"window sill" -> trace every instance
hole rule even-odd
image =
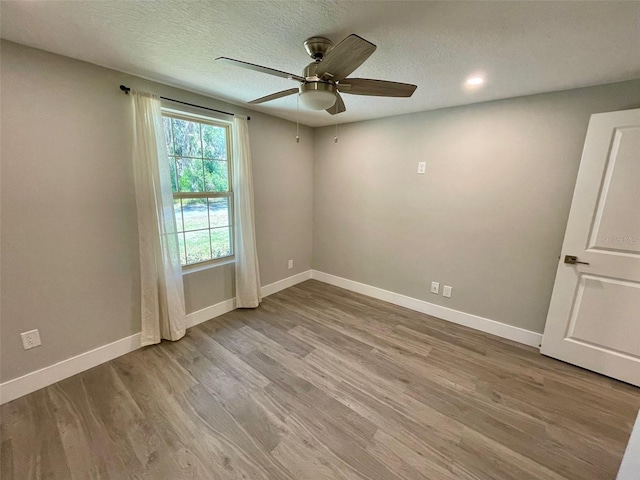
[[[235,258],[236,257],[233,256],[217,261],[208,262],[199,264],[190,265],[182,267],[182,276],[197,272],[214,268],[233,263],[235,263]]]

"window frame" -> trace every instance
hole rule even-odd
[[[217,228],[228,228],[230,241],[230,255],[210,259],[199,262],[181,265],[183,273],[189,273],[235,262],[235,228],[232,161],[233,149],[232,141],[233,131],[233,123],[229,121],[185,111],[162,107],[161,112],[163,118],[175,118],[180,120],[209,125],[225,129],[227,174],[228,178],[228,190],[224,192],[205,191],[201,192],[186,192],[176,191],[172,192],[173,200],[181,200],[185,198],[227,198],[229,207],[229,225],[225,227],[211,227],[211,221],[208,215],[209,228],[193,231],[211,231]],[[204,156],[196,157],[189,157],[172,154],[167,150],[167,155],[169,162],[175,162],[177,158],[187,158],[205,160]],[[186,249],[186,240],[184,226],[184,218],[182,218],[181,230],[177,235],[183,235],[183,243]],[[201,147],[203,144],[201,130],[200,137]],[[177,181],[177,165],[174,164]],[[207,159],[215,161],[222,161],[219,159]],[[174,137],[173,126],[172,124],[172,137]]]

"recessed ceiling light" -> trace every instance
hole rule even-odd
[[[484,78],[480,77],[472,77],[468,79],[466,83],[471,86],[476,86],[480,85],[484,83]]]

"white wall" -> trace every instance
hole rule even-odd
[[[315,130],[313,269],[536,332],[543,331],[589,117],[592,113],[640,107],[640,80],[511,99],[343,125],[339,127],[339,142],[335,144],[333,126]],[[428,293],[432,280],[455,287],[450,299]],[[427,161],[426,175],[416,175],[418,161]]]
[[[135,199],[132,179],[130,98],[119,90],[120,83],[151,91],[160,95],[210,107],[251,115],[250,128],[255,188],[257,242],[263,286],[311,268],[313,137],[309,128],[301,128],[302,143],[295,144],[295,124],[286,121],[97,66],[3,41],[1,60],[1,171],[1,358],[0,382],[6,381],[140,331],[139,271]],[[188,313],[233,297],[233,264],[185,275],[185,294]],[[21,347],[20,332],[39,328],[43,346],[26,351]],[[287,259],[295,259],[295,269],[287,270]]]

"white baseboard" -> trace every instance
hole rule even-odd
[[[326,273],[313,269],[312,274],[313,279],[378,299],[416,311],[497,336],[537,348],[539,348],[542,338],[541,334],[471,314],[434,304],[421,300]]]
[[[261,290],[262,296],[265,297],[273,294],[302,282],[303,282],[312,278],[312,270],[308,270],[292,276],[265,286]]]
[[[229,312],[236,308],[235,302],[235,298],[232,298],[194,312],[190,313],[186,315],[186,328],[190,328],[204,322]]]
[[[140,348],[141,334],[137,333],[133,335],[62,361],[52,365],[0,384],[0,404],[3,404],[67,378]],[[189,328],[224,314],[235,309],[235,297],[186,315],[186,327]],[[261,290],[263,297],[270,295],[311,278],[312,270],[308,270],[265,286]]]
[[[3,404],[89,369],[140,348],[141,334],[137,333],[132,335],[65,360],[0,384],[0,404]]]

